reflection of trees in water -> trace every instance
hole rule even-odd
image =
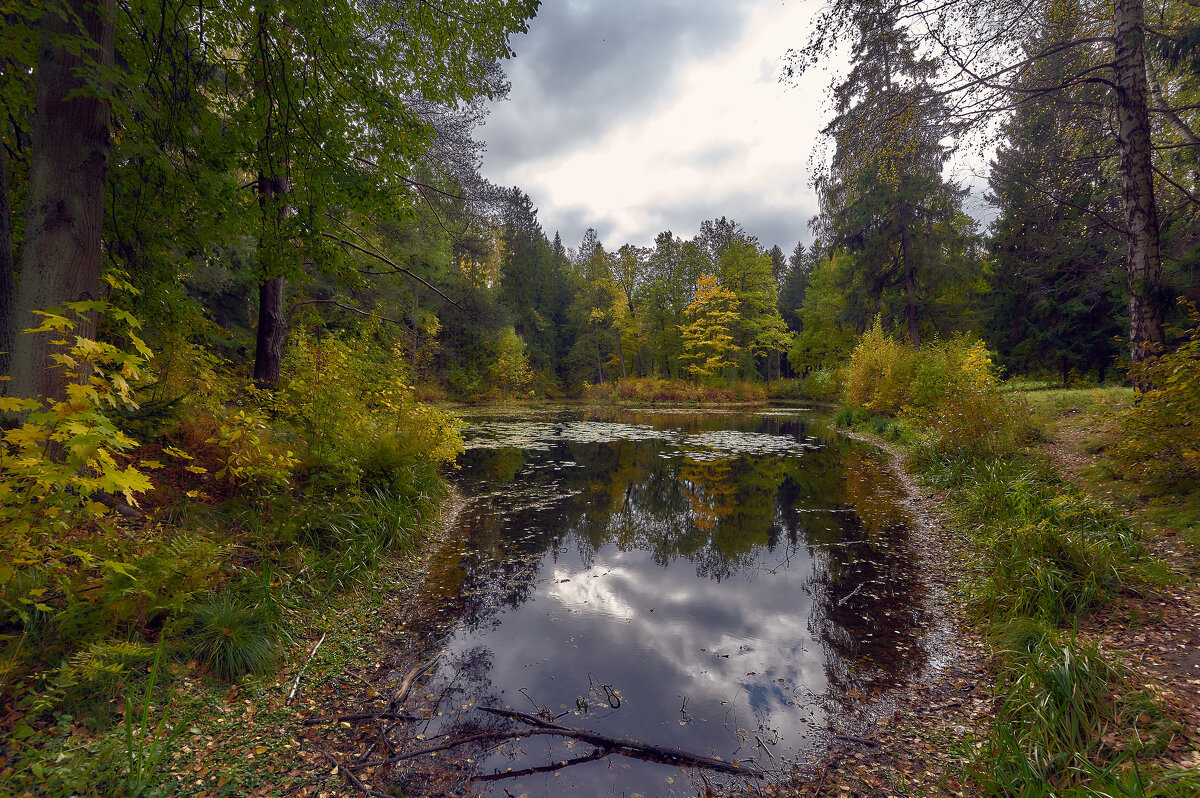
[[[887,478],[879,462],[838,438],[799,457],[754,456],[697,458],[673,451],[662,440],[558,444],[548,452],[510,454],[508,449],[473,453],[466,479],[473,480],[479,468],[492,492],[469,505],[460,528],[471,539],[459,569],[447,568],[437,575],[445,602],[440,625],[458,617],[471,628],[498,622],[498,609],[519,607],[533,595],[545,553],[556,559],[564,542],[572,540],[586,568],[601,547],[611,543],[623,551],[644,550],[664,568],[681,557],[694,564],[698,576],[719,581],[757,563],[760,546],[774,551],[785,540],[782,558],[799,545],[807,545],[814,564],[812,629],[830,650],[827,667],[831,693],[843,699],[894,682],[920,665],[918,596],[920,592],[907,542],[906,520],[898,488]],[[741,420],[743,428],[805,440],[811,431],[800,421],[770,418]],[[505,499],[514,495],[552,498],[540,504],[510,505]],[[729,418],[704,419],[713,428],[729,428]]]
[[[855,449],[844,458],[844,499],[856,510],[854,514],[844,514],[838,540],[820,540],[821,534],[810,536],[810,542],[821,544],[825,556],[814,558],[810,630],[832,654],[825,659],[829,698],[848,707],[875,692],[895,685],[922,667],[926,656],[921,644],[924,587],[919,581],[914,555],[908,543],[908,518],[899,502],[900,492],[879,461]]]

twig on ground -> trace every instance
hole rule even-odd
[[[327,632],[321,635],[321,637],[313,648],[304,664],[297,673],[291,689],[284,704],[289,704],[295,697],[302,675],[312,661],[317,651],[325,640]]]
[[[374,798],[394,798],[389,794],[376,791],[371,788],[360,779],[347,767],[330,754],[319,747],[313,746],[313,749],[324,756],[327,760],[335,766],[337,773],[343,777],[352,786],[365,794]]]

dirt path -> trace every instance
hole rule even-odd
[[[1190,729],[1191,750],[1182,743],[1161,757],[1165,765],[1200,768],[1200,757],[1193,748],[1200,742],[1200,590],[1196,584],[1200,569],[1199,553],[1180,538],[1175,530],[1164,529],[1147,520],[1134,499],[1120,507],[1141,534],[1153,560],[1165,567],[1167,584],[1121,595],[1107,613],[1089,618],[1081,631],[1096,641],[1099,646],[1125,663],[1137,684],[1145,688],[1184,729]],[[1094,440],[1094,420],[1086,415],[1062,414],[1056,420],[1050,438],[1041,445],[1042,452],[1054,465],[1060,476],[1086,492],[1096,493],[1095,483],[1087,476],[1101,458],[1089,441]]]

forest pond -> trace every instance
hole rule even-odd
[[[426,587],[434,607],[407,631],[427,638],[442,656],[409,705],[429,719],[417,728],[425,741],[514,728],[512,720],[480,712],[481,707],[506,708],[550,719],[559,725],[685,751],[772,773],[815,758],[828,743],[828,724],[922,668],[925,660],[921,591],[901,489],[875,450],[832,433],[818,413],[778,409],[745,413],[653,412],[491,408],[467,412],[466,450],[454,479],[466,500],[445,548],[436,556]],[[451,758],[420,764],[422,782],[457,780],[458,788],[492,795],[696,795],[699,778],[681,766],[614,754],[602,757],[587,741],[544,735],[458,747]]]

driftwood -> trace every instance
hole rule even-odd
[[[563,726],[540,717],[516,711],[495,708],[481,707],[481,711],[501,717],[519,721],[534,727],[530,732],[549,733],[567,737],[587,743],[605,751],[644,760],[685,767],[698,767],[725,773],[760,778],[763,774],[730,762],[677,749],[640,741],[612,737],[584,730]]]

